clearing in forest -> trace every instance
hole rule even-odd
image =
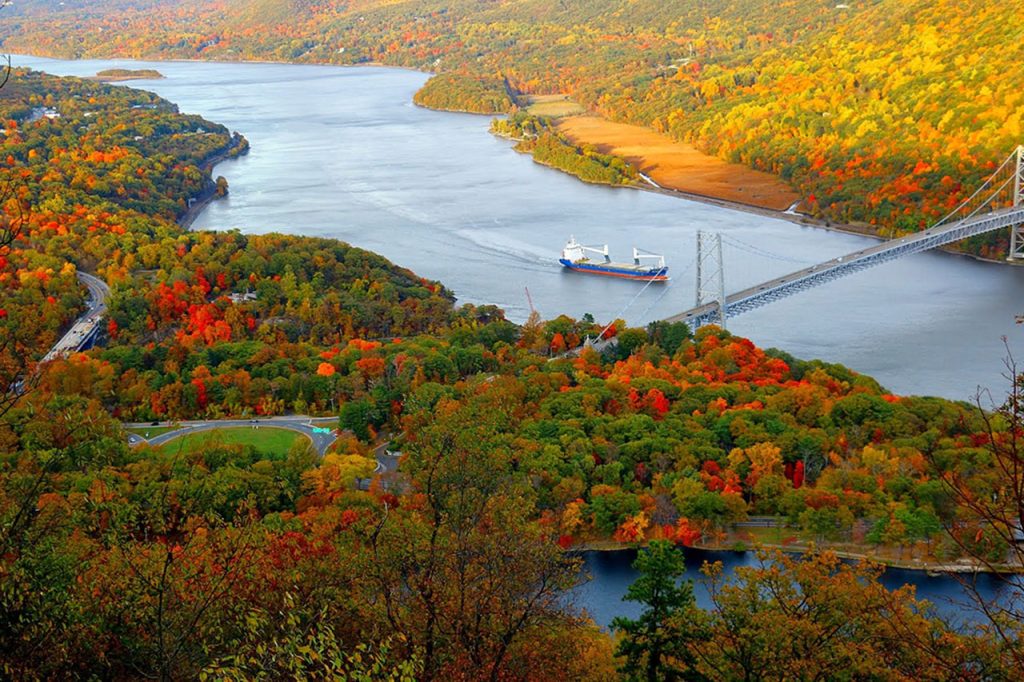
[[[264,456],[275,457],[284,457],[298,438],[306,440],[306,436],[296,432],[280,428],[268,427],[261,424],[259,429],[248,427],[236,427],[196,432],[174,439],[161,447],[167,451],[181,449],[185,452],[216,444],[229,445],[251,445]]]
[[[548,95],[523,95],[519,99],[525,102],[527,111],[530,115],[556,118],[580,114],[584,111],[583,107],[564,94],[550,94]]]

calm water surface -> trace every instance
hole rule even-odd
[[[642,610],[639,604],[621,601],[629,586],[638,575],[631,566],[637,555],[636,550],[618,550],[605,552],[593,551],[583,553],[585,573],[593,578],[575,589],[571,596],[577,607],[584,609],[601,627],[607,628],[615,616],[638,617]],[[881,581],[888,589],[897,589],[907,584],[913,585],[919,599],[927,600],[932,606],[932,612],[955,626],[968,626],[985,620],[971,605],[963,585],[957,578],[948,576],[930,576],[921,572],[889,568],[881,576]],[[752,552],[712,552],[689,548],[685,550],[686,572],[684,579],[693,580],[695,597],[699,607],[710,608],[711,600],[701,568],[705,562],[722,562],[724,579],[728,579],[738,567],[758,565],[758,558]],[[983,573],[976,577],[963,577],[964,580],[975,580],[978,593],[986,599],[996,599],[1011,590],[1003,580]]]
[[[511,143],[488,134],[487,117],[434,112],[412,106],[411,97],[427,76],[397,69],[254,64],[70,61],[17,57],[14,63],[62,75],[92,75],[104,68],[157,68],[166,79],[131,82],[131,86],[152,90],[180,106],[243,133],[253,145],[249,156],[220,164],[214,171],[230,180],[231,196],[210,206],[195,223],[197,228],[284,232],[338,238],[379,253],[424,276],[441,280],[465,302],[497,304],[518,322],[527,316],[526,286],[543,317],[592,313],[599,321],[621,317],[636,325],[689,308],[694,298],[693,263],[697,230],[717,231],[756,248],[726,248],[727,289],[732,290],[862,248],[872,240],[794,225],[790,222],[644,192],[587,185],[511,151]],[[893,391],[965,399],[980,385],[1002,392],[1002,335],[1021,356],[1014,314],[1024,312],[1024,269],[995,266],[932,252],[874,268],[730,321],[730,329],[764,346],[779,346],[800,357],[837,361],[875,377]],[[589,243],[609,243],[616,258],[627,258],[633,245],[666,255],[674,280],[669,286],[651,286],[562,272],[555,259],[570,233]],[[575,591],[575,599],[605,627],[615,615],[637,615],[637,607],[620,599],[635,575],[630,566],[634,552],[587,553],[587,569],[595,578]],[[957,581],[904,571],[888,571],[885,579],[891,587],[911,582],[949,616],[961,613],[948,599],[962,593]],[[724,560],[728,571],[756,560],[751,554],[687,552],[688,576],[696,578],[703,559]],[[698,585],[698,600],[706,606],[708,594]],[[758,248],[784,258],[754,256]]]
[[[441,280],[464,302],[498,304],[517,322],[528,315],[526,286],[542,316],[593,314],[599,321],[622,317],[636,325],[691,307],[694,296],[695,231],[712,230],[786,258],[763,258],[741,248],[725,247],[728,291],[861,248],[871,240],[797,225],[785,221],[650,193],[587,185],[511,151],[509,142],[488,134],[488,117],[435,112],[413,106],[410,98],[427,76],[406,70],[292,65],[107,61],[66,61],[19,57],[15,63],[65,75],[91,75],[107,67],[156,67],[167,79],[131,82],[246,135],[253,145],[249,156],[220,164],[214,171],[230,180],[231,197],[210,206],[196,221],[197,228],[287,232],[338,238],[382,254],[422,275]],[[980,385],[1002,392],[1002,335],[1020,352],[1022,340],[1013,316],[1024,311],[1024,269],[985,264],[932,252],[886,264],[731,320],[728,327],[764,346],[778,346],[800,357],[837,361],[876,378],[892,391],[965,399]],[[570,233],[587,243],[609,243],[615,258],[627,259],[633,245],[666,255],[674,282],[641,290],[643,284],[562,272],[555,259]]]

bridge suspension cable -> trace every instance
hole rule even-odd
[[[606,333],[611,327],[616,319],[621,319],[629,308],[643,295],[643,292],[656,280],[649,280],[606,326],[601,329],[596,338],[592,340],[589,337],[583,346],[587,346],[587,342],[596,342],[600,343]],[[685,268],[673,277],[665,286],[662,292],[648,306],[639,316],[641,320],[664,298],[676,280],[689,272],[696,262],[696,259],[690,261]]]
[[[705,324],[723,321],[726,315],[733,316],[878,264],[957,242],[970,237],[1011,227],[1011,260],[1024,257],[1024,146],[1019,146],[992,174],[984,183],[954,210],[937,223],[921,232],[894,239],[787,274],[710,302],[704,302],[698,296],[698,305],[682,313],[666,318],[670,322],[683,321],[695,328]]]
[[[665,286],[662,291],[647,307],[639,316],[639,319],[645,319],[654,307],[663,300],[676,281],[680,280],[693,268],[696,263],[696,259],[692,259],[684,268],[676,273]]]
[[[773,252],[741,240],[731,235],[724,235],[723,233],[722,238],[723,242],[732,247],[745,252],[758,256],[781,262],[800,265],[808,265],[813,262],[803,259],[797,259],[782,255]]]
[[[724,292],[724,264],[721,258],[721,234],[705,240],[703,234],[698,233],[697,259],[676,276],[681,276],[695,264],[697,268],[696,307],[664,319],[669,322],[685,322],[693,328],[715,322],[724,323],[727,314],[733,316],[881,263],[957,242],[970,237],[1009,227],[1011,231],[1010,259],[1024,258],[1024,145],[1017,147],[973,193],[948,214],[924,231],[898,238],[808,267],[726,296]],[[725,242],[732,247],[774,260],[796,263],[802,262],[753,245],[734,237],[726,237]],[[615,318],[621,317],[639,298],[652,282],[648,282],[623,308]],[[670,285],[644,310],[643,317],[667,294]],[[706,273],[705,261],[710,264],[716,272]],[[599,340],[611,326],[610,322],[599,334]],[[989,215],[978,216],[987,207]]]
[[[1022,193],[1024,189],[1024,144],[1016,149],[1016,163],[1013,170],[1013,187],[1012,206],[1017,207],[1024,205],[1024,197]],[[1024,227],[1024,220],[1011,227],[1009,254],[1008,252],[1008,260],[1013,261],[1024,258],[1024,235],[1022,231]]]
[[[930,227],[936,228],[948,223],[953,219],[962,220],[970,218],[976,215],[986,208],[992,210],[996,208],[1016,205],[1020,204],[1020,176],[1024,169],[1022,165],[1022,154],[1024,154],[1024,147],[1018,146],[972,194],[946,215]],[[1007,190],[1007,195],[1002,202],[998,201],[999,195]],[[1000,182],[999,178],[1004,172],[1007,177]],[[985,195],[984,193],[993,187],[997,188]],[[1010,195],[1011,184],[1016,187]],[[973,206],[970,210],[965,210]]]
[[[619,312],[599,333],[597,338],[602,339],[607,331],[613,326],[616,319],[621,319],[629,308],[635,303],[648,287],[657,280],[649,279],[631,300],[627,302]]]
[[[640,315],[639,319],[644,319],[650,312],[666,295],[673,285],[674,281],[670,280],[665,286],[662,291],[644,310]],[[680,273],[680,275],[686,273]]]

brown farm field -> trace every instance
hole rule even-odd
[[[659,185],[664,188],[772,210],[785,210],[800,199],[799,195],[782,180],[770,174],[758,171],[704,154],[690,144],[679,142],[648,128],[612,122],[595,116],[573,116],[559,119],[556,123],[557,129],[576,143],[594,145],[601,153],[612,154],[624,158]]]

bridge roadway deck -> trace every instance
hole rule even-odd
[[[967,219],[942,227],[929,229],[917,234],[893,240],[808,267],[728,295],[725,304],[727,318],[749,311],[791,295],[868,268],[908,255],[925,251],[959,241],[972,236],[1024,223],[1024,206],[1016,206]],[[667,318],[668,322],[684,321],[693,329],[706,324],[720,322],[719,302],[711,302]]]

